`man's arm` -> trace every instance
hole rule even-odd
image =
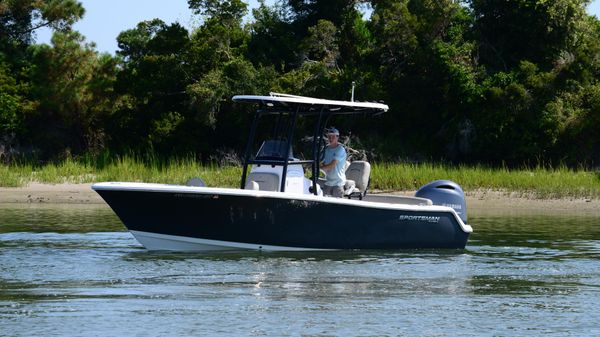
[[[329,164],[325,164],[319,167],[325,171],[329,171],[333,169],[337,164],[337,160],[335,159],[333,159]]]

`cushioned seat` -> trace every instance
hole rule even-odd
[[[258,189],[262,191],[279,191],[279,176],[273,173],[255,172],[251,172],[246,180],[246,184],[245,189],[256,189],[256,184],[258,185]]]
[[[348,167],[345,173],[347,179],[345,187],[345,194],[348,198],[357,197],[362,200],[362,199],[366,194],[368,189],[370,178],[370,170],[371,168],[369,163],[365,161],[353,161]]]

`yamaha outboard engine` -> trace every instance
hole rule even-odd
[[[452,207],[460,217],[465,224],[467,223],[467,211],[464,193],[461,187],[454,182],[447,180],[436,180],[425,185],[418,190],[414,196],[418,197],[430,199],[434,205]]]

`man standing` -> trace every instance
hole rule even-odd
[[[329,145],[325,149],[322,163],[320,168],[326,172],[326,181],[323,190],[324,194],[335,197],[343,197],[343,189],[346,179],[345,172],[346,156],[347,156],[345,148],[339,142],[339,131],[334,128],[329,130],[327,136]]]

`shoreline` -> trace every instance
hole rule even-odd
[[[515,192],[484,190],[466,191],[466,198],[469,214],[474,215],[500,213],[509,213],[580,214],[584,215],[589,214],[596,215],[600,214],[600,199],[584,198],[541,199],[531,195]],[[32,183],[24,187],[0,187],[0,206],[5,207],[20,205],[71,205],[80,204],[95,205],[99,207],[107,207],[106,203],[96,192],[91,189],[91,183],[81,184],[50,184]],[[414,191],[395,191],[386,193],[401,195],[414,195]],[[381,192],[375,190],[373,194]]]
[[[23,187],[0,187],[0,204],[106,204],[96,192],[91,189],[91,183],[79,184],[68,183],[56,184],[31,183]]]

